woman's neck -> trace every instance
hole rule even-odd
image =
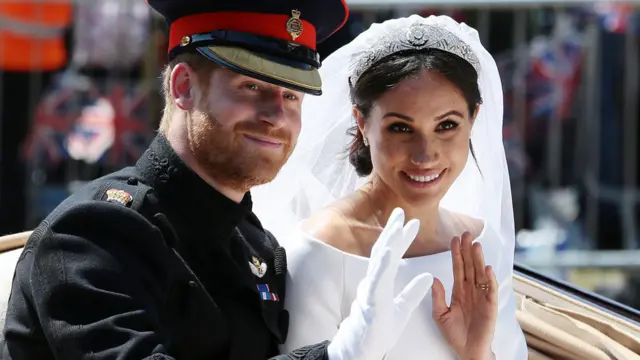
[[[435,249],[439,251],[442,247],[439,232],[439,207],[437,202],[430,204],[423,204],[419,207],[413,206],[401,200],[392,190],[375,176],[371,181],[360,189],[365,207],[371,215],[370,221],[383,228],[391,213],[395,208],[399,207],[403,209],[405,214],[405,221],[416,219],[420,220],[420,229],[413,247],[418,252],[424,252],[419,249],[424,250],[428,252]],[[409,253],[413,252],[410,247]]]

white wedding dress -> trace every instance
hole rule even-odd
[[[266,229],[272,232],[287,251],[289,273],[285,303],[290,315],[290,326],[283,352],[332,338],[342,320],[348,316],[359,282],[365,277],[368,259],[343,252],[305,233],[295,225],[337,200],[355,191],[368,180],[357,175],[344,152],[352,140],[349,131],[355,123],[350,95],[350,83],[377,61],[398,51],[431,48],[452,53],[469,62],[478,73],[478,84],[483,102],[475,119],[471,135],[475,157],[469,156],[465,167],[440,202],[440,208],[472,219],[475,237],[483,246],[486,263],[492,266],[499,282],[499,314],[492,348],[498,360],[523,360],[529,357],[525,339],[516,317],[516,307],[512,284],[515,237],[515,228],[509,175],[503,142],[503,96],[500,75],[494,59],[484,47],[476,30],[447,16],[431,16],[427,18],[414,15],[375,24],[324,60],[320,69],[323,85],[323,96],[305,98],[302,108],[302,130],[295,150],[276,178],[271,182],[251,190],[255,213]],[[456,358],[432,320],[432,302],[430,292],[422,302],[385,360],[444,360]],[[418,274],[429,273],[443,281],[449,303],[453,284],[452,261],[450,251],[431,255],[403,260],[395,283],[398,291]],[[444,234],[460,235],[468,223],[462,222]]]
[[[289,274],[287,282],[285,306],[291,315],[287,340],[281,349],[283,353],[310,344],[332,339],[343,319],[348,316],[359,283],[366,274],[368,259],[347,253],[324,243],[298,228],[286,242]],[[500,260],[509,257],[501,253],[504,248],[495,231],[488,226],[484,226],[480,236],[475,239],[483,245],[486,263],[493,267],[500,285],[499,296],[499,311],[493,345],[497,360],[518,360],[527,359],[527,349],[525,339],[516,318],[515,300],[512,285],[512,270],[501,265]],[[453,360],[457,358],[445,341],[432,318],[432,302],[430,292],[416,310],[395,347],[384,360]],[[449,305],[453,283],[452,259],[449,251],[426,256],[404,259],[398,271],[396,293],[416,275],[427,272],[440,279],[445,287]]]

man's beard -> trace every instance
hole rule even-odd
[[[264,184],[273,180],[284,165],[291,154],[296,143],[290,133],[284,130],[274,130],[265,125],[261,125],[258,121],[248,121],[237,123],[233,129],[226,129],[212,115],[199,111],[192,113],[189,135],[190,148],[201,169],[213,180],[222,186],[245,192],[252,187]],[[277,155],[277,151],[260,150],[258,146],[252,146],[241,136],[245,133],[267,136],[282,142],[281,154]]]

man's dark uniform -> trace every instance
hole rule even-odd
[[[136,165],[93,181],[59,205],[34,231],[27,243],[17,265],[6,318],[4,343],[0,345],[2,360],[147,359],[239,359],[321,359],[325,357],[327,342],[312,344],[290,354],[278,355],[278,347],[287,337],[288,313],[284,310],[286,265],[285,252],[251,212],[250,193],[239,204],[211,188],[178,157],[164,136],[158,135]],[[171,57],[182,51],[196,51],[225,67],[276,84],[315,94],[320,92],[317,74],[307,74],[318,67],[314,42],[324,39],[343,25],[347,14],[346,6],[341,0],[279,1],[150,0],[151,6],[164,15],[171,26]],[[263,14],[265,23],[255,26]],[[312,44],[308,32],[314,32]]]

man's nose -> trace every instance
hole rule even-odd
[[[263,103],[259,112],[259,118],[260,120],[268,123],[274,127],[278,128],[283,126],[285,118],[284,114],[285,110],[284,106],[285,106],[284,100],[281,93],[276,92],[265,94],[263,99]]]

